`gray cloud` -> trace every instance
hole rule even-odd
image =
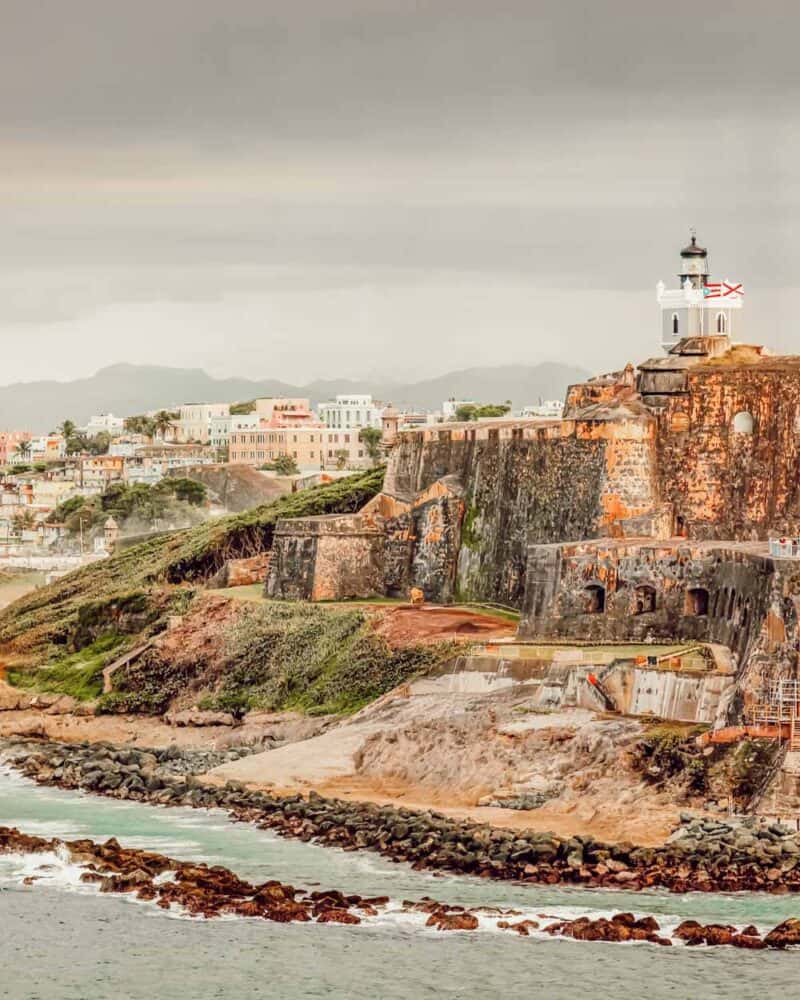
[[[800,259],[797,12],[792,2],[675,2],[662,9],[631,0],[598,3],[462,0],[302,0],[291,5],[260,0],[142,0],[135,5],[105,0],[5,0],[0,49],[0,330],[7,344],[31,336],[37,351],[7,351],[4,379],[85,373],[97,359],[204,363],[214,371],[311,378],[405,365],[404,375],[424,375],[460,365],[553,357],[609,366],[654,351],[657,337],[652,287],[675,271],[675,252],[691,223],[711,247],[716,272],[746,281],[753,338],[800,350],[793,317]]]

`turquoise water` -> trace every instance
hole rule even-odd
[[[56,858],[0,858],[0,998],[58,1000],[250,997],[306,998],[484,997],[605,998],[749,998],[794,995],[800,972],[800,953],[755,953],[721,949],[594,944],[538,937],[522,938],[489,928],[469,934],[445,934],[424,928],[424,918],[393,911],[359,927],[272,924],[247,920],[198,921],[173,915],[129,898],[101,895],[77,881],[77,872]],[[532,915],[598,915],[623,910],[654,914],[667,929],[686,917],[770,928],[786,917],[800,915],[800,901],[786,896],[626,893],[519,886],[453,876],[437,878],[365,853],[347,853],[280,839],[269,833],[229,822],[223,813],[150,807],[39,787],[0,770],[0,823],[47,836],[117,838],[124,844],[222,864],[255,881],[277,878],[303,887],[316,884],[364,894],[387,894],[395,901],[429,895],[450,903],[517,907]],[[51,865],[34,886],[24,887],[20,879],[43,863]]]

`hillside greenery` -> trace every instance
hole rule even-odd
[[[242,606],[223,636],[223,653],[207,663],[201,655],[166,664],[155,649],[115,674],[115,692],[101,697],[98,708],[107,712],[144,712],[150,714],[165,712],[173,699],[189,691],[202,708],[231,711],[264,710],[298,710],[313,714],[346,713],[355,711],[405,681],[452,658],[455,646],[448,643],[393,648],[375,632],[367,614],[361,609],[334,608],[297,602],[269,602]]]
[[[42,665],[79,650],[101,632],[78,628],[81,609],[91,605],[100,619],[106,614],[115,627],[127,622],[130,629],[138,628],[142,612],[119,611],[117,605],[125,597],[139,596],[162,617],[172,611],[174,603],[187,595],[170,593],[170,585],[205,582],[230,559],[253,556],[270,548],[275,525],[278,519],[357,511],[382,488],[383,469],[378,469],[280,497],[269,503],[250,510],[150,539],[67,575],[18,599],[0,614],[0,647],[11,662],[24,658]]]

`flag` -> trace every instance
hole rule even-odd
[[[742,283],[730,283],[724,280],[723,282],[709,283],[705,284],[703,288],[704,298],[739,298],[744,296]]]

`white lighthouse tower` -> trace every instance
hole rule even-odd
[[[661,312],[662,346],[667,353],[681,340],[687,337],[702,337],[725,338],[729,341],[740,334],[743,291],[741,283],[726,281],[710,282],[708,250],[699,245],[693,230],[690,243],[680,251],[679,289],[667,289],[663,281],[657,284],[657,299]]]

